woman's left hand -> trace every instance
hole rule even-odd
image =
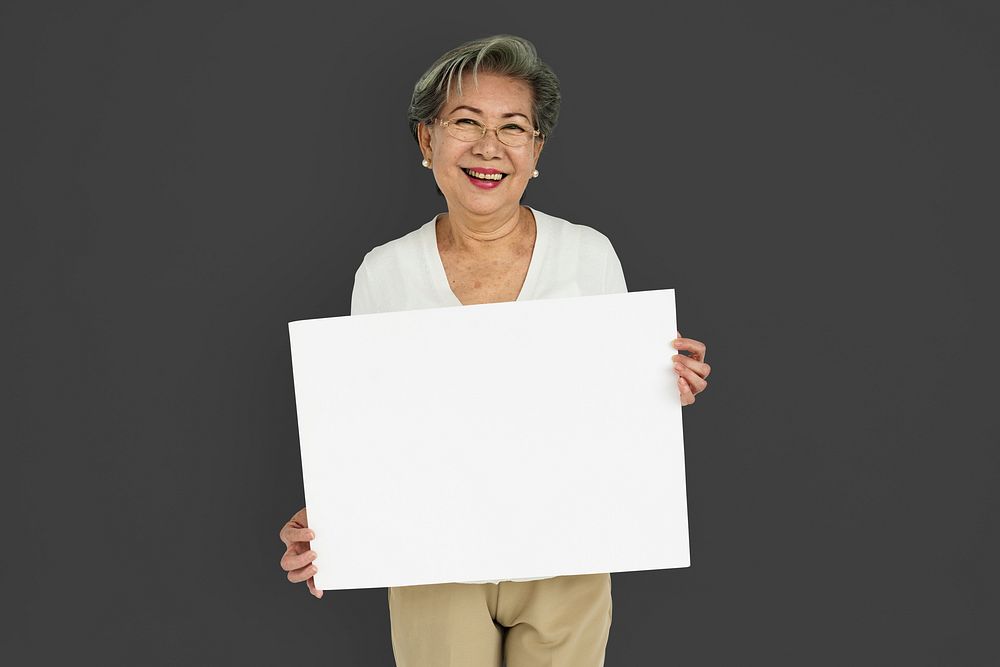
[[[682,406],[688,405],[695,402],[695,395],[700,393],[708,387],[707,378],[712,370],[705,360],[707,348],[704,343],[690,338],[682,338],[678,331],[678,338],[673,341],[674,349],[688,351],[690,355],[676,354],[672,357],[675,371],[678,375],[678,384]]]

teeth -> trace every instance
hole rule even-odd
[[[480,179],[491,180],[499,180],[503,177],[503,173],[485,174],[467,169],[465,172],[472,176]]]

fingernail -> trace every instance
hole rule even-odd
[[[673,346],[677,348],[679,348],[682,346],[682,342],[678,340],[676,340],[673,342]]]
[[[682,364],[678,362],[675,362],[674,364],[674,368],[678,370],[683,370],[683,368],[684,368]]]
[[[310,540],[315,538],[315,533],[311,531],[308,534],[308,539],[310,539]]]

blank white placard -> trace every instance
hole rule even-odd
[[[309,526],[316,531],[316,585],[322,589],[345,589],[507,579],[683,567],[690,565],[681,408],[670,344],[677,334],[674,289],[632,293],[486,304],[306,320],[289,323],[296,404]]]

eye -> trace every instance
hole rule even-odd
[[[476,127],[482,126],[478,122],[472,119],[466,118],[460,118],[453,121],[454,124],[459,125],[478,126]]]
[[[502,129],[506,132],[514,134],[518,134],[526,132],[524,128],[516,124],[507,124]]]

